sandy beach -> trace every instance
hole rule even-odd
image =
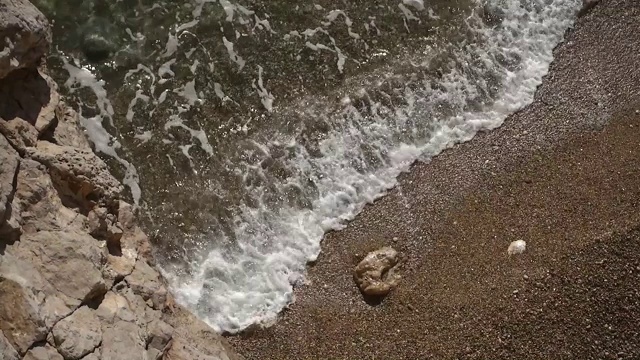
[[[248,359],[640,359],[640,200],[640,70],[640,3],[634,0],[604,0],[578,21],[555,52],[555,58],[531,105],[509,117],[501,127],[444,152],[429,163],[419,163],[401,177],[399,186],[361,213],[345,230],[328,234],[322,244],[323,251],[316,263],[309,267],[308,285],[296,289],[296,300],[273,327],[227,338]],[[384,245],[392,246],[402,253],[401,283],[380,305],[367,304],[353,282],[352,270],[367,252]],[[521,239],[527,241],[527,252],[518,256],[507,256],[508,243]]]

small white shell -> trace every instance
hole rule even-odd
[[[524,252],[526,249],[526,242],[523,240],[518,240],[511,242],[506,252],[510,255],[520,254]]]

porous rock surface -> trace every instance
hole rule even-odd
[[[223,338],[187,311],[174,303],[162,277],[153,266],[148,239],[137,224],[135,208],[121,199],[122,186],[109,172],[104,162],[93,153],[79,125],[77,113],[62,102],[54,84],[38,66],[38,61],[47,51],[51,37],[48,23],[42,14],[28,2],[20,0],[0,0],[0,137],[0,359],[58,360],[81,359],[87,360],[158,359],[186,360],[207,359],[239,359]]]

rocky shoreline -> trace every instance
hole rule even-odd
[[[218,334],[173,301],[161,276],[154,266],[148,238],[138,225],[135,208],[122,200],[122,186],[110,173],[104,162],[95,155],[79,126],[77,113],[63,102],[41,61],[52,41],[48,21],[33,5],[24,0],[0,0],[0,141],[0,360],[25,359],[103,359],[241,359]]]
[[[589,0],[580,15],[584,17],[557,52],[557,59],[532,105],[512,116],[505,126],[438,157],[430,164],[418,164],[391,194],[365,210],[346,230],[327,235],[319,261],[309,270],[310,285],[297,290],[297,300],[275,326],[229,338],[247,358],[266,359],[369,358],[419,359],[428,358],[634,358],[640,354],[636,324],[640,320],[638,304],[638,193],[638,134],[639,79],[631,64],[637,45],[639,8],[628,0],[605,0],[601,6]],[[154,266],[150,244],[136,218],[136,209],[122,199],[122,186],[94,153],[78,122],[78,114],[62,100],[41,61],[52,41],[47,19],[26,0],[0,0],[0,201],[0,360],[34,359],[241,359],[225,339],[172,300],[164,280]],[[402,277],[374,288],[381,271],[364,268],[363,291],[390,293],[381,303],[366,303],[353,282],[353,267],[369,250],[392,245],[401,254],[390,256]],[[517,238],[516,233],[527,237],[527,250],[517,257],[506,256],[508,243]]]

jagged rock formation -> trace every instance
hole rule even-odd
[[[0,0],[0,124],[0,359],[85,359],[89,360],[156,359],[188,360],[203,359],[238,359],[224,339],[184,309],[174,304],[163,280],[153,266],[148,239],[137,224],[134,208],[121,199],[122,186],[109,172],[105,163],[93,153],[78,123],[77,114],[60,99],[53,81],[37,66],[49,45],[50,33],[45,17],[28,2],[21,0]]]

